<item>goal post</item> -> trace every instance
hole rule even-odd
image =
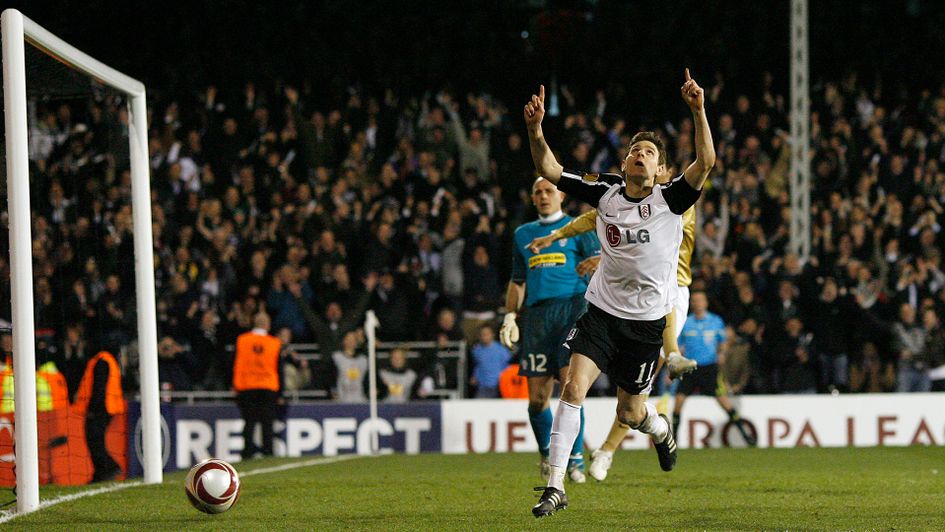
[[[39,508],[35,366],[31,240],[30,191],[25,45],[29,44],[65,65],[125,94],[128,100],[130,165],[139,357],[143,468],[145,483],[160,483],[162,478],[157,342],[146,99],[145,87],[142,83],[111,68],[65,42],[14,9],[6,9],[1,14],[4,103],[8,187],[15,403],[15,449],[17,477],[17,512],[29,512]]]
[[[8,208],[9,220],[13,353],[14,373],[15,428],[15,456],[19,480],[17,488],[17,511],[22,512],[34,511],[39,505],[39,492],[38,435],[36,409],[34,322],[33,313],[32,254],[13,251],[32,249],[29,184],[28,137],[25,67],[24,17],[17,12],[8,10],[0,14],[0,26],[3,38],[2,47],[4,86],[4,103],[7,163]]]

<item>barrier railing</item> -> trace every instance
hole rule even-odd
[[[466,397],[467,387],[467,347],[464,341],[448,342],[441,345],[430,341],[416,341],[412,342],[376,342],[376,357],[381,368],[389,362],[391,351],[397,348],[403,349],[409,366],[414,367],[421,360],[432,352],[435,358],[429,375],[433,380],[433,388],[426,396],[430,399],[460,399]],[[198,391],[162,391],[160,395],[162,401],[189,404],[208,402],[226,402],[233,401],[236,395],[231,391]],[[317,343],[300,343],[287,346],[301,359],[313,362],[322,362],[327,360],[327,355],[322,353]],[[326,390],[300,390],[284,391],[283,396],[287,401],[294,402],[305,400],[326,401],[332,399]],[[234,346],[228,345],[226,350],[232,353]]]

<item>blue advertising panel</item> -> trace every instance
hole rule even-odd
[[[371,424],[368,405],[320,403],[316,404],[294,404],[281,407],[274,428],[274,449],[277,456],[364,454],[370,453]],[[243,421],[236,406],[215,404],[199,405],[163,404],[162,408],[163,428],[167,445],[164,449],[165,470],[184,469],[201,460],[212,457],[238,462],[243,445]],[[440,451],[442,447],[441,436],[441,405],[435,403],[426,403],[379,405],[377,427],[381,452],[415,453]],[[141,475],[140,456],[140,407],[135,403],[129,407],[129,425],[136,428],[130,447],[129,467],[131,475]],[[259,442],[260,434],[258,427],[254,438]]]

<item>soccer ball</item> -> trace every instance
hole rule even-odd
[[[222,460],[210,458],[199,463],[190,469],[185,481],[185,491],[189,501],[196,509],[209,514],[216,514],[224,512],[231,508],[239,498],[240,490],[240,482],[238,474],[233,466]]]

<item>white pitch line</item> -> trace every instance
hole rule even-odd
[[[144,484],[140,481],[131,481],[129,482],[117,483],[85,491],[64,495],[41,501],[36,511],[66,502],[100,494],[114,492]],[[0,524],[8,522],[17,517],[24,514],[19,514],[14,510],[11,510],[0,513]]]
[[[304,461],[256,469],[239,473],[240,477],[255,475],[294,469],[311,466],[329,464],[364,457],[363,455],[350,454],[352,455],[340,455],[332,457],[325,457],[312,459]]]
[[[80,492],[64,495],[41,501],[36,511],[66,502],[106,493],[114,492],[134,487],[145,485],[142,481],[130,481],[128,482],[116,483]],[[329,464],[363,457],[363,455],[338,455],[340,456],[318,458],[294,463],[256,469],[238,473],[242,477],[320,465]],[[6,523],[24,514],[19,514],[14,510],[0,511],[0,524]]]

